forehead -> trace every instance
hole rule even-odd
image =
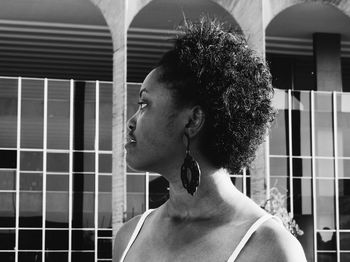
[[[164,82],[159,81],[159,69],[157,68],[153,70],[146,76],[146,77],[140,89],[139,95],[141,96],[142,95],[149,96],[157,98],[158,97],[167,97],[171,98],[172,93],[171,92],[168,88],[167,89]]]

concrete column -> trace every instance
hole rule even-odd
[[[115,234],[122,225],[124,221],[124,216],[126,209],[126,169],[124,145],[126,134],[125,130],[126,122],[126,53],[127,27],[126,23],[127,11],[127,0],[91,0],[99,9],[104,16],[111,32],[113,43],[113,103],[112,110],[113,114],[112,125],[112,150],[113,154],[112,159],[112,207],[111,205],[112,215],[113,239],[115,238]]]
[[[249,46],[260,56],[265,57],[265,33],[263,11],[263,0],[248,0],[244,1],[236,0],[213,0],[226,9],[235,19],[241,28],[247,40]],[[251,182],[251,198],[259,205],[263,203],[266,199],[266,183],[265,181],[267,173],[266,159],[268,156],[266,153],[266,145],[264,142],[258,149],[256,153],[256,157],[250,168]]]
[[[320,91],[342,91],[341,61],[340,52],[340,42],[341,38],[340,34],[318,33],[314,33],[313,38],[314,56],[315,62],[317,90]]]

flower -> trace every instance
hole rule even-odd
[[[262,207],[264,209],[269,213],[281,219],[282,222],[286,229],[290,231],[295,237],[300,236],[304,234],[304,233],[294,219],[292,213],[288,212],[284,205],[285,201],[287,197],[279,191],[277,187],[272,187],[270,190],[270,198],[266,200]]]

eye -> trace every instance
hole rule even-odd
[[[142,101],[140,101],[139,103],[138,101],[139,109],[142,110],[143,110],[147,105],[148,104]]]

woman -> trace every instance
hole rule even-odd
[[[266,131],[275,116],[271,104],[272,90],[269,71],[260,58],[254,56],[242,36],[224,29],[222,23],[203,18],[197,23],[186,23],[182,33],[175,41],[174,48],[163,56],[158,67],[151,71],[144,81],[140,90],[139,109],[128,122],[128,140],[125,147],[127,164],[133,169],[158,173],[169,181],[169,200],[157,209],[134,218],[124,224],[117,234],[115,242],[114,261],[132,262],[143,261],[261,261],[306,261],[303,251],[298,241],[274,219],[252,201],[236,189],[230,180],[229,173],[238,173],[252,161],[256,148],[262,141]]]

